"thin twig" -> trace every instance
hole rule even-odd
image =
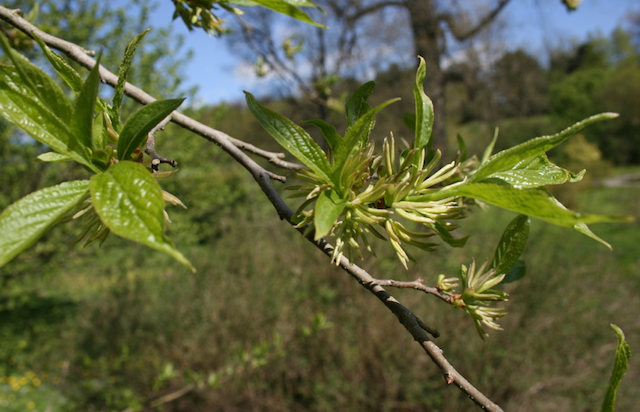
[[[442,293],[441,291],[434,287],[430,287],[423,284],[423,278],[419,278],[414,281],[399,281],[391,279],[374,279],[380,286],[387,286],[399,288],[409,288],[419,290],[432,295],[448,303],[452,303],[453,301],[452,297]]]
[[[500,0],[496,6],[491,10],[474,26],[470,28],[465,26],[464,28],[458,25],[453,15],[446,13],[441,14],[437,17],[438,20],[446,22],[453,36],[459,41],[464,41],[472,37],[485,27],[491,23],[511,0]]]
[[[145,147],[145,152],[152,157],[151,163],[151,167],[154,172],[157,172],[159,169],[159,165],[163,163],[170,164],[174,168],[178,167],[178,162],[172,159],[163,157],[158,154],[155,149],[155,135],[158,131],[163,130],[167,124],[171,122],[172,115],[170,114],[166,117],[148,133],[147,140]]]
[[[193,383],[191,383],[176,391],[163,396],[159,398],[155,399],[149,403],[149,407],[153,408],[166,403],[171,402],[185,395],[194,390],[197,386]]]
[[[340,267],[348,273],[382,302],[390,311],[396,315],[400,322],[421,346],[432,360],[440,369],[448,384],[455,384],[478,405],[488,411],[496,412],[503,410],[484,395],[461,375],[445,358],[441,349],[430,340],[423,328],[424,323],[386,291],[369,273],[351,262],[344,255],[339,262]],[[218,145],[249,171],[274,207],[280,218],[290,223],[294,213],[285,203],[271,182],[274,175],[259,165],[228,138],[226,134],[206,126],[178,112],[174,112],[172,121]],[[80,51],[80,47],[42,32],[6,8],[0,6],[0,18],[29,34],[32,30],[48,44],[68,54],[71,58],[87,67],[91,67],[95,62]],[[143,104],[151,103],[153,98],[135,86],[127,84],[125,93]],[[323,239],[315,241],[311,238],[306,238],[330,258],[334,248]],[[109,85],[115,86],[116,76],[101,67],[99,72]]]

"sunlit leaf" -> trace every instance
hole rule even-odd
[[[47,152],[37,156],[38,161],[39,160],[45,162],[58,162],[73,161],[74,159],[70,156],[57,153],[53,152]]]
[[[429,142],[431,137],[433,127],[434,115],[434,110],[432,100],[424,93],[423,84],[426,74],[426,63],[422,57],[418,55],[420,62],[416,75],[416,79],[413,88],[416,110],[415,115],[416,120],[415,127],[415,140],[414,147],[421,149],[425,148]]]
[[[391,99],[368,111],[357,120],[347,131],[343,139],[343,144],[336,147],[334,155],[334,169],[339,173],[344,163],[358,145],[366,142],[368,135],[371,130],[371,122],[375,119],[375,115],[381,110],[390,104],[401,99]]]
[[[279,144],[300,161],[327,181],[330,181],[331,168],[325,154],[322,150],[308,134],[305,130],[288,119],[259,104],[252,94],[245,92],[248,106],[251,111],[265,129]]]
[[[137,148],[146,141],[147,134],[166,117],[180,106],[185,99],[177,99],[159,100],[142,107],[129,118],[121,131],[117,145],[118,160],[127,160],[135,150]]]
[[[315,229],[315,241],[327,235],[346,206],[347,199],[343,199],[333,190],[321,192],[318,198],[315,209],[314,221]]]
[[[575,225],[574,224],[574,229],[583,234],[601,243],[607,247],[611,250],[613,249],[611,245],[593,233],[589,227],[585,224],[583,223],[579,223]]]
[[[609,216],[578,213],[567,209],[543,188],[529,189],[516,189],[511,186],[487,183],[478,183],[460,186],[458,194],[474,198],[497,206],[546,221],[560,226],[573,227],[582,233],[586,234],[586,225],[599,222],[621,222],[633,220],[631,218],[622,216]],[[593,235],[594,239],[600,241],[609,247],[605,242]]]
[[[49,146],[58,153],[70,156],[76,161],[88,167],[93,170],[97,171],[85,155],[68,146],[68,140],[72,134],[67,122],[58,117],[38,100],[22,82],[14,67],[0,65],[0,114],[8,120],[25,131],[38,141]]]
[[[514,165],[512,169],[505,171],[492,174],[488,179],[499,179],[517,188],[532,188],[550,185],[562,184],[568,181],[573,182],[581,180],[584,174],[584,171],[576,175],[567,170],[557,166],[549,161],[546,155],[542,155],[537,157],[526,159]]]
[[[12,204],[0,214],[0,268],[36,242],[47,231],[78,204],[88,193],[89,181],[73,181],[40,190],[32,193]]]
[[[81,77],[61,56],[54,52],[34,33],[32,33],[34,38],[53,67],[66,83],[74,92],[79,93],[82,87],[83,81]]]
[[[303,11],[297,8],[294,4],[300,2],[296,0],[292,1],[276,0],[253,0],[253,2],[264,7],[302,21],[321,28],[327,28],[327,27],[316,22]],[[311,2],[306,1],[302,3],[306,6]],[[240,5],[240,2],[234,1],[229,2]],[[247,5],[245,1],[245,5]]]
[[[520,190],[510,186],[488,183],[478,183],[460,186],[459,194],[477,199],[500,207],[544,220],[557,225],[571,227],[580,223],[588,224],[600,222],[616,222],[629,221],[630,218],[621,216],[609,216],[577,213],[567,209],[546,190],[542,188]]]
[[[194,271],[193,266],[174,246],[165,236],[164,202],[161,188],[151,174],[140,164],[126,161],[122,161],[112,166],[104,172],[93,176],[89,186],[94,207],[101,220],[114,234],[143,244],[168,254]]]
[[[96,64],[85,81],[76,100],[75,107],[71,121],[71,129],[75,142],[70,135],[69,146],[83,154],[84,149],[75,147],[76,143],[90,149],[94,149],[92,135],[92,130],[94,111],[98,95],[98,89],[100,81],[99,70],[101,52],[96,59]]]
[[[107,144],[108,138],[107,126],[106,121],[104,116],[104,112],[98,112],[94,120],[92,127],[92,131],[93,147],[98,150],[104,150]]]
[[[119,116],[120,109],[124,95],[124,91],[130,67],[138,45],[143,38],[150,30],[149,28],[143,32],[135,36],[131,42],[127,46],[125,50],[124,56],[119,68],[117,84],[114,93],[112,108],[112,113],[111,120],[116,131],[120,131],[120,114]]]
[[[563,142],[568,138],[590,124],[600,121],[617,117],[617,113],[602,113],[590,117],[552,136],[545,136],[532,139],[524,143],[498,153],[492,156],[479,167],[472,180],[479,181],[496,173],[512,169],[515,165],[524,160],[539,156]]]
[[[48,108],[58,117],[65,121],[69,120],[71,116],[72,110],[71,106],[64,93],[53,79],[41,69],[30,62],[30,61],[10,47],[4,35],[0,35],[0,44],[4,52],[8,55],[15,66],[15,69],[23,83],[37,99],[42,104]]]

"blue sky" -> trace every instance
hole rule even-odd
[[[640,11],[640,4],[631,0],[584,0],[577,11],[568,12],[559,0],[513,0],[503,12],[509,23],[508,47],[513,49],[522,47],[535,54],[543,51],[546,46],[556,46],[563,43],[583,40],[590,34],[599,33],[607,36],[619,25],[625,24],[628,11]],[[200,30],[189,32],[179,19],[172,23],[173,5],[167,0],[161,0],[152,17],[153,24],[158,26],[173,25],[174,32],[185,35],[185,49],[192,49],[195,55],[186,68],[186,86],[197,85],[199,89],[197,100],[202,103],[215,104],[225,101],[243,100],[242,89],[251,91],[260,87],[259,82],[250,71],[237,71],[240,60],[234,56],[223,40],[205,34]]]

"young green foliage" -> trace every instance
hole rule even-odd
[[[36,39],[54,68],[78,95],[73,106],[55,81],[21,55],[10,48],[4,36],[0,35],[0,44],[15,66],[0,66],[0,114],[54,151],[37,156],[39,160],[49,162],[76,161],[95,174],[89,181],[68,182],[32,193],[8,207],[0,216],[0,229],[5,233],[0,241],[0,267],[30,246],[74,208],[79,208],[66,221],[84,216],[87,223],[78,240],[88,234],[87,244],[95,240],[103,242],[110,231],[167,253],[193,270],[192,266],[164,235],[164,199],[173,204],[182,204],[174,196],[162,191],[149,171],[140,164],[129,161],[133,152],[143,145],[149,132],[163,119],[179,106],[184,99],[157,101],[140,109],[127,120],[119,137],[107,113],[119,122],[119,113],[98,97],[100,55],[86,80],[82,82],[78,74],[40,40]],[[123,65],[116,100],[121,101],[125,78],[136,45],[141,40],[141,34],[130,45]],[[117,150],[107,144],[109,139],[117,141]]]
[[[247,102],[250,109],[269,133],[286,149],[311,169],[300,176],[313,184],[303,188],[307,198],[305,208],[316,202],[316,207],[311,210],[300,209],[295,220],[301,226],[313,223],[316,239],[330,234],[344,222],[345,227],[339,231],[346,236],[335,247],[334,259],[341,253],[342,247],[359,249],[360,241],[366,242],[366,235],[376,233],[374,226],[384,227],[399,258],[405,266],[411,258],[404,250],[403,242],[430,251],[433,245],[423,243],[396,224],[399,217],[424,225],[452,247],[463,247],[468,237],[456,238],[449,233],[458,226],[450,221],[462,217],[467,203],[478,200],[558,225],[571,227],[607,245],[588,229],[587,223],[627,221],[626,217],[593,215],[573,212],[565,208],[545,189],[545,185],[579,181],[585,173],[574,174],[551,163],[544,152],[563,142],[572,134],[594,122],[615,117],[611,112],[593,116],[555,135],[536,138],[491,156],[497,133],[479,163],[475,157],[469,158],[462,146],[458,160],[437,169],[440,153],[429,148],[433,119],[433,105],[422,89],[425,73],[424,62],[421,58],[414,86],[416,115],[405,116],[415,133],[413,144],[401,153],[398,162],[394,136],[384,141],[382,156],[376,156],[369,137],[377,113],[395,100],[390,100],[372,109],[365,101],[373,92],[374,82],[366,83],[356,90],[346,103],[347,131],[342,138],[334,127],[319,119],[303,122],[318,127],[329,144],[330,153],[324,154],[307,133],[289,120],[263,107],[247,92]],[[502,275],[514,268],[507,279],[511,281],[524,275],[524,265],[512,261],[507,268],[499,267]],[[354,221],[346,225],[346,217]]]
[[[89,187],[93,204],[98,215],[104,224],[115,234],[141,243],[170,255],[193,270],[193,267],[165,236],[164,231],[164,202],[161,188],[155,179],[144,166],[133,162],[121,162],[112,166],[104,172],[93,176],[90,181]]]
[[[611,326],[618,338],[618,342],[614,364],[609,384],[601,410],[601,412],[613,412],[615,408],[615,404],[618,390],[621,381],[628,368],[628,363],[631,357],[631,351],[629,346],[625,339],[625,336],[623,332],[618,326],[611,324]]]
[[[88,181],[67,182],[31,193],[10,206],[0,214],[0,259],[0,267],[6,264],[33,244],[86,197],[89,185]]]
[[[117,143],[118,160],[128,160],[132,153],[146,141],[147,135],[151,130],[167,116],[181,105],[184,99],[172,99],[168,100],[161,100],[153,102],[141,108],[131,116],[123,127]]]
[[[96,149],[93,144],[93,126],[94,110],[98,96],[98,89],[100,81],[99,71],[101,52],[96,59],[96,63],[82,87],[75,102],[75,106],[71,121],[72,139],[70,143],[70,147],[77,147],[88,157],[88,149],[92,150]]]
[[[288,119],[274,112],[259,104],[252,94],[245,92],[248,106],[254,115],[269,134],[281,145],[305,165],[324,178],[328,181],[331,173],[331,167],[323,151],[313,140],[306,131]]]
[[[425,93],[423,87],[423,83],[426,76],[426,64],[423,58],[419,56],[420,63],[417,71],[415,83],[413,89],[416,110],[414,128],[415,133],[414,148],[424,149],[430,141],[433,127],[434,115],[434,111],[432,101]]]
[[[318,8],[315,4],[308,0],[200,0],[196,1],[186,0],[174,0],[175,9],[173,19],[180,17],[189,30],[193,30],[194,27],[201,28],[207,33],[215,35],[220,35],[229,31],[224,25],[226,21],[217,16],[213,11],[219,6],[229,12],[239,15],[243,14],[243,11],[233,6],[249,7],[256,6],[260,6],[296,19],[320,28],[328,28],[316,22],[306,13],[299,8],[303,7]]]
[[[133,40],[126,47],[123,59],[118,72],[118,80],[114,92],[114,96],[112,102],[112,107],[109,111],[111,116],[110,115],[114,129],[119,132],[121,127],[120,116],[120,110],[124,96],[124,91],[130,67],[137,48],[139,44],[150,29],[147,30],[135,36]]]
[[[69,65],[66,62],[63,58],[54,52],[34,33],[32,33],[35,40],[52,66],[65,82],[74,92],[79,93],[83,85],[83,81],[80,75]]]

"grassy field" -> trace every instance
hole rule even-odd
[[[0,314],[0,411],[99,411],[140,410],[148,401],[187,387],[194,390],[157,408],[167,411],[474,411],[476,406],[453,387],[448,387],[437,369],[396,320],[377,300],[276,217],[268,202],[258,194],[250,205],[218,215],[216,239],[182,248],[199,270],[194,276],[167,257],[114,237],[100,250],[92,247],[55,257],[33,274],[8,282],[3,291]],[[486,394],[509,411],[599,411],[613,362],[616,338],[608,324],[615,323],[624,330],[634,355],[618,396],[618,411],[637,410],[640,397],[640,255],[637,248],[640,241],[640,189],[583,189],[578,196],[578,210],[599,213],[635,215],[636,223],[596,225],[594,231],[613,245],[613,252],[572,230],[534,221],[525,256],[528,276],[505,289],[511,294],[502,332],[492,331],[489,340],[481,342],[467,315],[414,290],[392,290],[393,295],[443,334],[437,341],[451,362]],[[465,250],[442,247],[405,271],[385,244],[375,244],[379,256],[360,263],[376,277],[412,280],[420,276],[433,285],[438,274],[457,275],[462,264],[491,257],[503,229],[515,215],[492,208],[487,212],[473,210],[463,232],[473,234]],[[171,213],[178,228],[185,214],[197,211]],[[11,264],[28,265],[28,254]]]

